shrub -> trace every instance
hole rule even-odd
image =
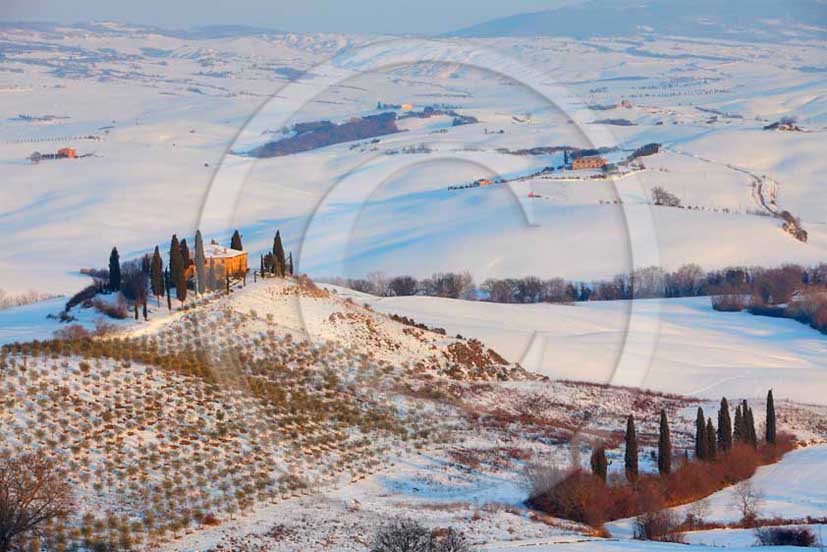
[[[432,545],[431,532],[415,521],[404,519],[396,519],[381,527],[376,536],[371,548],[371,552],[430,552]]]
[[[76,340],[86,338],[89,336],[89,332],[79,324],[75,324],[59,329],[54,332],[54,337],[58,340]]]
[[[679,525],[676,515],[670,510],[658,510],[660,511],[648,512],[640,515],[635,519],[634,530],[634,538],[640,540],[651,540],[669,542],[683,542],[683,534],[677,531]]]
[[[675,195],[660,186],[657,186],[652,189],[652,193],[653,203],[658,206],[679,207],[681,203],[680,199]]]
[[[548,490],[540,494],[534,495],[527,501],[528,505],[553,515],[579,522],[597,526],[607,521],[610,498],[606,486],[600,478],[581,470],[577,470],[566,475]],[[550,471],[549,478],[554,474]]]
[[[769,527],[765,528],[758,528],[755,532],[757,543],[762,546],[788,546],[811,547],[816,545],[816,538],[813,532],[809,529],[802,527]]]
[[[113,319],[126,319],[128,315],[127,305],[120,294],[114,303],[108,302],[98,298],[93,299],[91,303],[94,308],[99,312]]]
[[[711,303],[714,310],[722,312],[739,312],[744,310],[747,305],[747,300],[742,294],[730,293],[729,294],[715,295],[711,297]]]
[[[405,519],[396,519],[379,528],[370,552],[472,552],[471,548],[463,534],[451,528],[430,531],[416,521]]]

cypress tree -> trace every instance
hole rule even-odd
[[[159,306],[160,306],[159,297],[164,295],[164,287],[163,264],[158,245],[156,246],[150,264],[150,285],[153,295],[155,295]]]
[[[186,273],[188,267],[189,267],[191,259],[190,252],[188,246],[187,241],[185,238],[180,241],[181,257],[182,261],[181,268],[182,272]]]
[[[776,417],[774,405],[774,400],[772,390],[769,390],[767,395],[766,408],[766,429],[765,438],[767,443],[772,444],[776,444]]]
[[[145,275],[150,275],[151,269],[151,256],[148,254],[144,254],[141,259],[141,270]]]
[[[173,234],[170,244],[169,257],[169,263],[168,267],[169,271],[169,279],[170,287],[177,285],[179,278],[179,273],[182,267],[181,250],[177,236]]]
[[[699,460],[706,460],[706,449],[707,445],[706,438],[706,433],[705,416],[702,408],[698,407],[697,411],[696,422],[695,445],[695,457]]]
[[[748,407],[747,412],[748,439],[749,444],[755,448],[757,448],[757,433],[755,427],[753,412],[751,408],[752,407]]]
[[[164,274],[164,278],[166,293],[168,309],[171,313],[171,295],[170,291],[171,285],[170,280],[171,278],[169,269],[167,269]]]
[[[109,287],[110,291],[115,292],[119,291],[121,287],[121,269],[120,265],[119,254],[116,247],[113,247],[109,259]]]
[[[148,320],[148,319],[147,303],[145,299],[143,302],[142,311],[143,317],[145,321]]]
[[[233,234],[231,240],[230,248],[236,250],[242,251],[243,249],[241,238],[238,230],[236,229]]]
[[[289,254],[288,258],[287,267],[288,274],[292,276],[294,273],[293,259],[292,254],[292,250]]]
[[[187,283],[186,272],[184,269],[180,269],[178,275],[178,279],[176,283],[176,297],[182,304],[185,302],[187,295]]]
[[[662,408],[660,416],[659,438],[658,445],[658,465],[659,473],[663,475],[671,473],[672,449],[670,431],[666,411]]]
[[[707,443],[706,450],[706,459],[710,461],[715,461],[717,452],[716,445],[716,432],[712,422],[712,418],[708,418],[705,434],[706,434]]]
[[[734,423],[733,440],[737,442],[744,442],[743,435],[744,435],[743,428],[743,416],[740,403],[736,408],[735,412]]]
[[[286,274],[286,263],[285,252],[282,243],[279,230],[277,230],[274,240],[273,251],[273,255],[274,273],[278,276],[283,278]]]
[[[197,230],[195,236],[195,249],[194,258],[196,291],[200,294],[204,293],[206,286],[206,260],[202,235],[199,229]]]
[[[605,483],[607,479],[608,468],[608,464],[605,451],[605,447],[602,445],[593,450],[591,458],[591,465],[592,473],[599,478]]]
[[[627,480],[631,482],[636,482],[638,478],[638,446],[634,421],[633,415],[629,415],[627,419],[627,425],[625,439],[625,472]]]
[[[215,291],[217,286],[216,281],[216,276],[215,272],[214,259],[210,259],[209,268],[207,278],[207,288],[211,291]]]
[[[732,446],[732,427],[727,398],[722,398],[718,415],[718,447],[721,452],[726,452],[730,450]]]

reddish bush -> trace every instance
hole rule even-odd
[[[715,462],[694,461],[684,463],[667,475],[642,475],[634,485],[619,481],[607,486],[598,478],[580,471],[574,472],[530,498],[527,504],[547,514],[593,525],[599,525],[606,521],[650,513],[699,500],[723,488],[751,477],[759,466],[774,463],[795,446],[793,438],[785,434],[779,434],[775,445],[762,445],[757,449],[739,442],[726,454],[721,454]]]
[[[597,526],[608,520],[607,515],[609,503],[609,494],[606,486],[600,478],[578,469],[570,474],[549,490],[541,495],[530,498],[528,502],[529,506],[550,514],[575,521]]]

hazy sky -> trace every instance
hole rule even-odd
[[[72,22],[95,20],[111,20],[155,25],[170,28],[223,24],[240,24],[303,32],[398,33],[441,33],[502,16],[554,8],[568,2],[564,0],[279,0],[142,0],[135,1],[117,0],[0,0],[0,19]]]

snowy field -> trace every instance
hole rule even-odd
[[[387,63],[406,56],[411,46],[375,37],[288,34],[191,39],[113,24],[82,28],[42,29],[3,27],[0,38],[17,46],[0,61],[0,167],[6,184],[0,192],[0,228],[9,239],[0,256],[0,289],[74,293],[80,267],[102,267],[113,244],[128,258],[167,244],[172,233],[190,237],[197,227],[222,241],[238,227],[253,254],[270,248],[274,227],[280,227],[300,270],[318,276],[361,276],[374,270],[418,276],[446,270],[470,270],[476,278],[534,275],[583,279],[602,278],[657,262],[669,270],[692,261],[708,269],[732,265],[816,264],[827,258],[827,232],[821,176],[827,169],[822,151],[827,113],[822,74],[805,69],[802,60],[823,58],[823,45],[816,41],[768,45],[696,40],[689,49],[677,39],[659,38],[631,46],[623,40],[576,41],[564,38],[463,40],[451,63],[372,67],[369,62],[344,52],[375,42]],[[281,135],[283,125],[327,119],[337,122],[377,112],[377,102],[395,105],[411,102],[414,112],[437,104],[480,122],[453,127],[451,116],[399,120],[400,133],[269,159],[253,159],[227,152],[243,153]],[[649,141],[663,144],[663,152],[643,159],[645,169],[625,178],[565,181],[528,176],[560,162],[560,154],[524,155],[516,152],[537,147],[619,147],[609,158],[622,158]],[[548,76],[563,90],[554,105],[522,84],[488,72],[485,55],[468,52],[486,48]],[[781,230],[779,220],[754,214],[766,210],[756,192],[756,182],[763,182],[772,207],[799,215],[811,237],[805,245]],[[690,210],[650,206],[649,194],[655,185],[674,192]],[[31,152],[49,153],[65,146],[75,147],[82,159],[29,163]],[[797,117],[802,133],[761,130],[784,116]],[[313,95],[290,115],[273,94],[303,95]],[[447,190],[490,176],[521,180],[482,188]],[[203,208],[206,196],[217,186],[233,197],[213,196],[222,213]],[[561,104],[590,106],[573,126]],[[631,247],[627,227],[635,238],[658,246],[645,256]],[[592,124],[600,120],[627,120],[629,125]],[[348,79],[327,86],[346,67]]]
[[[772,387],[777,397],[803,402],[824,404],[827,393],[827,368],[824,363],[827,342],[820,333],[794,321],[757,317],[747,313],[719,313],[712,309],[708,297],[634,301],[634,318],[630,318],[633,305],[626,301],[594,302],[565,305],[536,304],[530,305],[498,304],[426,297],[378,298],[358,293],[357,301],[369,303],[379,311],[404,315],[429,325],[444,327],[449,334],[460,334],[483,340],[509,359],[533,371],[561,379],[619,383],[663,391],[713,398],[724,396],[762,397]],[[621,353],[633,360],[627,374],[616,370]]]

